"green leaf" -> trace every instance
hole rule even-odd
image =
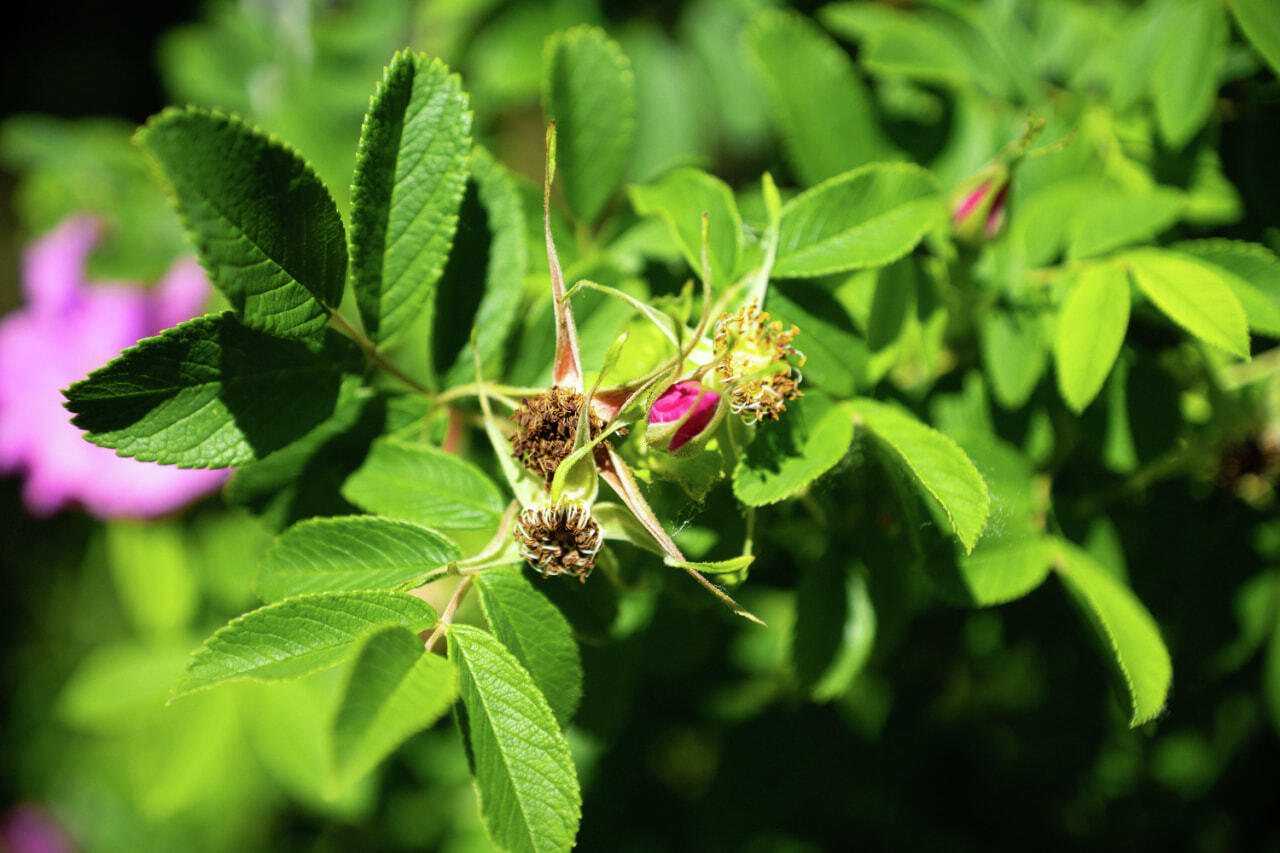
[[[361,133],[352,188],[350,247],[352,281],[358,306],[368,335],[378,345],[386,345],[413,324],[423,310],[429,307],[452,243],[467,175],[471,117],[459,78],[442,63],[404,50],[395,55],[373,97]]]
[[[980,74],[966,50],[966,41],[960,37],[968,34],[955,19],[931,16],[924,10],[901,11],[885,5],[860,2],[840,2],[824,6],[819,13],[821,21],[839,35],[864,43],[858,55],[861,64],[878,75],[903,77],[963,89],[973,84]]]
[[[755,437],[744,453],[733,473],[733,490],[736,497],[747,506],[760,506],[778,502],[797,493],[840,461],[853,441],[853,426],[848,414],[824,396],[811,394],[789,403],[777,421],[762,422],[757,428]]]
[[[1171,248],[1211,264],[1241,302],[1246,314],[1250,328],[1273,337],[1280,337],[1280,261],[1273,252],[1260,244],[1218,239],[1177,242]]]
[[[745,47],[766,92],[790,163],[805,185],[813,185],[876,160],[894,160],[900,156],[874,119],[875,111],[870,97],[847,54],[810,21],[796,12],[769,10],[757,14],[746,29]]]
[[[857,334],[847,311],[826,289],[804,281],[785,282],[785,287],[773,285],[768,292],[768,312],[778,317],[785,329],[794,323],[801,331],[794,341],[806,357],[803,369],[804,381],[837,397],[846,397],[869,385],[868,366],[869,353],[866,340]]]
[[[1162,137],[1175,149],[1182,148],[1209,119],[1218,86],[1218,76],[1225,57],[1228,37],[1225,12],[1219,0],[1179,0],[1166,4],[1161,26],[1162,37],[1150,78],[1157,122]]]
[[[1227,4],[1233,15],[1242,33],[1264,58],[1276,74],[1280,75],[1280,19],[1271,0],[1227,0]]]
[[[578,647],[569,624],[559,610],[518,571],[492,570],[478,574],[475,581],[483,611],[493,633],[524,666],[547,701],[561,725],[568,725],[582,697],[582,671]]]
[[[989,542],[984,538],[971,553],[957,559],[957,572],[969,604],[982,607],[1001,604],[1021,598],[1040,585],[1049,574],[1057,550],[1053,540],[1043,535],[1001,537]]]
[[[1054,347],[1055,366],[1060,390],[1069,407],[1079,413],[1097,396],[1118,355],[1128,327],[1130,304],[1129,280],[1125,269],[1119,264],[1105,262],[1087,267],[1073,283],[1059,317]]]
[[[926,501],[930,501],[943,512],[967,552],[972,552],[988,518],[990,501],[986,485],[971,461],[953,440],[894,407],[866,398],[858,398],[847,404],[857,423],[870,430],[878,442],[888,450],[890,458],[906,472]]]
[[[983,365],[990,380],[993,397],[1006,409],[1021,409],[1035,389],[1046,367],[1049,347],[1042,325],[1040,313],[1009,310],[999,306],[994,306],[978,318]]]
[[[497,377],[510,331],[519,319],[528,257],[524,236],[526,225],[523,206],[512,175],[484,148],[473,147],[470,162],[471,180],[460,211],[460,226],[437,292],[435,328],[432,339],[437,371],[448,370],[446,385],[454,386],[476,380],[476,368],[470,345],[470,331],[475,329],[475,343],[486,377]],[[483,282],[482,292],[477,294],[476,282]]]
[[[829,701],[843,694],[862,669],[872,650],[876,631],[875,611],[867,591],[866,579],[862,571],[846,570],[831,562],[829,557],[804,566],[796,597],[796,612],[792,648],[793,665],[802,685],[816,701]]]
[[[668,173],[654,185],[629,187],[629,194],[637,213],[643,216],[659,216],[665,222],[691,268],[700,278],[702,273],[702,216],[705,211],[708,218],[708,255],[712,288],[723,288],[732,283],[741,261],[743,240],[742,222],[731,188],[721,180],[700,170],[689,168],[680,168]]]
[[[346,482],[342,491],[347,499],[368,511],[414,522],[429,527],[453,530],[490,528],[496,526],[506,506],[506,502],[492,481],[474,465],[460,457],[426,445],[385,439],[374,443],[364,463]]]
[[[1122,193],[1111,189],[1090,195],[1088,202],[1077,211],[1072,222],[1072,236],[1067,252],[1069,259],[1081,259],[1097,256],[1128,244],[1148,241],[1177,222],[1187,205],[1186,195],[1160,186],[1151,191],[1135,195]]]
[[[1121,257],[1129,266],[1139,288],[1173,321],[1204,341],[1242,358],[1248,358],[1250,353],[1247,319],[1240,302],[1220,275],[1210,267],[1178,253],[1154,248],[1136,250]]]
[[[85,431],[88,441],[116,449],[119,455],[189,467],[226,467],[256,460],[298,438],[333,413],[340,385],[340,370],[359,365],[353,345],[332,331],[321,340],[284,340],[247,327],[228,313],[194,319],[141,342],[64,392],[74,425]]]
[[[320,330],[340,303],[347,267],[346,242],[342,222],[331,196],[314,172],[296,152],[234,117],[195,108],[170,108],[150,120],[135,139],[155,159],[173,189],[174,201],[209,276],[223,292],[246,325],[278,336],[305,337]]]
[[[306,517],[354,514],[359,510],[339,493],[342,483],[362,464],[371,443],[387,429],[388,398],[354,393],[360,382],[360,377],[350,377],[339,395],[339,401],[332,416],[295,441],[257,461],[237,469],[223,490],[223,497],[230,503],[243,506],[260,517],[268,527],[277,532]]]
[[[1154,619],[1132,592],[1092,559],[1087,553],[1065,541],[1060,541],[1061,553],[1057,570],[1060,578],[1113,656],[1112,660],[1127,690],[1131,705],[1131,728],[1153,719],[1163,709],[1172,679],[1171,661]]]
[[[776,277],[806,277],[887,264],[909,252],[929,229],[940,223],[945,216],[937,181],[929,171],[909,163],[871,165],[837,176],[793,198],[783,207],[777,259],[773,272]]]
[[[559,33],[548,41],[545,51],[543,103],[546,116],[557,123],[557,167],[566,201],[576,221],[591,225],[599,216],[621,180],[631,150],[636,121],[635,84],[629,61],[618,45],[597,27],[581,26]]]
[[[436,532],[411,523],[373,516],[310,519],[295,525],[278,537],[264,557],[257,581],[258,594],[266,601],[275,601],[305,593],[388,588],[415,580],[460,558],[460,552],[452,542]]]
[[[495,847],[517,853],[528,851],[567,851],[573,846],[581,813],[581,797],[572,757],[552,711],[530,676],[511,653],[492,635],[467,625],[456,625],[449,630],[449,658],[459,670],[459,691],[465,711],[464,729],[470,745],[482,818]]]
[[[249,679],[261,681],[298,678],[335,665],[353,656],[359,642],[370,630],[387,625],[400,625],[416,633],[433,626],[438,618],[434,609],[422,599],[407,594],[375,591],[308,594],[262,607],[237,618],[211,636],[193,655],[172,693],[175,697],[230,681]]]
[[[445,658],[425,651],[422,639],[404,627],[391,626],[375,631],[365,639],[354,662],[341,703],[333,720],[334,766],[340,778],[353,781],[371,770],[411,735],[429,726],[444,714],[457,699],[457,672]]]
[[[174,520],[141,521],[117,518],[104,526],[107,560],[117,598],[137,633],[149,637],[173,635],[188,625],[197,608],[200,595],[199,583],[184,546],[184,529]]]

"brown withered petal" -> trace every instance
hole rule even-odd
[[[522,557],[545,576],[568,575],[578,577],[584,582],[593,567],[603,540],[603,532],[585,505],[576,501],[565,501],[559,504],[546,504],[530,507],[522,511],[513,529],[514,538],[520,544]]]
[[[585,396],[567,387],[556,386],[539,395],[523,398],[520,407],[510,416],[516,425],[516,432],[512,439],[513,456],[521,461],[526,469],[543,477],[549,488],[557,466],[571,453]],[[604,421],[593,413],[590,418],[592,437],[596,437],[604,427]]]

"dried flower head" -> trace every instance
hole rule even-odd
[[[761,310],[754,300],[733,314],[723,314],[717,323],[714,340],[714,355],[717,374],[727,388],[731,410],[748,423],[778,418],[778,413],[785,410],[785,402],[802,395],[798,387],[802,377],[798,370],[794,370],[787,358],[797,356],[797,366],[804,364],[804,355],[792,346],[791,342],[799,330],[794,326],[784,331],[780,321],[770,321],[770,313]]]
[[[576,391],[566,387],[556,386],[539,395],[522,399],[520,407],[510,416],[516,425],[516,433],[512,438],[513,455],[530,471],[542,476],[549,488],[557,467],[573,450],[574,441],[585,397]],[[603,420],[593,413],[590,419],[592,437],[597,436],[604,426]]]
[[[593,567],[603,540],[602,530],[583,503],[576,501],[563,501],[558,504],[543,504],[529,507],[522,511],[513,529],[514,537],[521,547],[521,555],[545,577],[565,574],[578,577],[584,582]]]

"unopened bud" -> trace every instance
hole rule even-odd
[[[958,193],[952,206],[952,221],[956,236],[961,240],[974,243],[992,240],[997,236],[1005,218],[1006,204],[1009,186],[1007,171],[1002,168],[989,173],[973,186]]]
[[[721,395],[691,379],[671,386],[659,396],[650,409],[645,439],[650,446],[675,453],[683,448],[686,452],[699,450],[718,424],[723,414]]]

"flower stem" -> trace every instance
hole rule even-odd
[[[338,312],[331,309],[331,319],[334,325],[357,344],[368,359],[390,376],[396,379],[420,394],[430,395],[431,391],[419,382],[406,374],[385,358],[365,335],[357,329]]]
[[[470,576],[465,576],[458,585],[441,616],[436,628],[427,640],[425,646],[426,652],[431,653],[435,643],[441,634],[451,625],[458,606],[470,587],[472,579]]]

